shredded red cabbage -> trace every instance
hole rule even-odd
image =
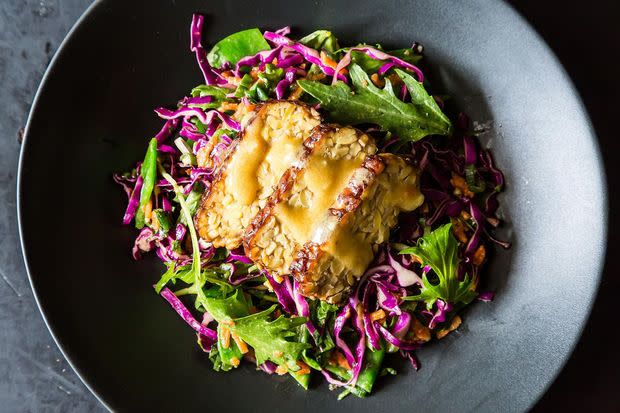
[[[132,193],[131,194],[125,213],[123,217],[123,225],[129,225],[131,221],[134,217],[137,211],[139,204],[140,196],[141,188],[142,190],[143,179],[140,174],[137,179]]]
[[[348,66],[351,62],[351,52],[356,51],[362,52],[370,57],[377,60],[387,60],[395,65],[412,71],[416,76],[418,81],[421,82],[424,80],[424,76],[421,70],[416,66],[399,58],[395,57],[375,48],[367,46],[362,47],[356,47],[350,48],[335,68],[334,73],[340,73],[340,71]],[[333,84],[338,80],[342,80],[335,76],[333,78]],[[383,70],[387,71],[389,68]]]
[[[206,337],[214,342],[217,340],[217,334],[214,330],[210,329],[197,321],[190,312],[173,292],[165,286],[161,291],[160,295],[166,299],[173,308],[181,317],[181,318],[197,332],[203,336]]]
[[[333,76],[337,79],[344,81],[346,81],[346,77],[342,74],[338,73],[331,67],[323,63],[317,50],[311,48],[300,43],[292,40],[283,35],[273,32],[266,31],[264,34],[265,39],[276,45],[289,47],[302,55],[308,62],[315,64],[328,76]]]

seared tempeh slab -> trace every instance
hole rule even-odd
[[[398,214],[402,211],[412,211],[422,204],[423,196],[419,189],[418,171],[403,159],[393,154],[382,154],[366,158],[363,166],[350,181],[346,191],[338,197],[338,203],[324,219],[309,241],[297,253],[289,269],[301,285],[302,294],[335,303],[340,301],[363,274],[377,250],[378,246],[388,239],[390,230],[397,222]]]
[[[371,137],[364,133],[351,127],[339,127],[327,125],[322,125],[315,128],[310,136],[304,143],[304,152],[298,164],[291,167],[284,174],[278,186],[263,209],[256,216],[247,230],[244,240],[245,254],[273,275],[287,275],[296,250],[311,239],[331,207],[336,205],[338,197],[343,193],[367,156],[375,153],[377,149]]]
[[[303,104],[286,101],[275,101],[263,104],[250,119],[243,131],[240,139],[234,142],[226,159],[219,168],[210,188],[204,194],[199,211],[195,217],[195,223],[201,238],[217,247],[236,248],[241,244],[244,231],[254,217],[265,205],[285,170],[298,161],[298,157],[303,153],[302,144],[309,135],[311,130],[320,123],[320,117],[315,110]]]

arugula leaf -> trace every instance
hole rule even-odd
[[[457,272],[459,264],[458,249],[458,242],[451,232],[451,224],[445,224],[421,238],[415,246],[401,250],[399,254],[412,254],[421,260],[423,265],[429,265],[438,277],[439,281],[438,285],[433,285],[429,280],[425,272],[422,278],[423,284],[419,295],[402,298],[406,300],[424,301],[429,309],[433,306],[437,299],[441,299],[446,302],[468,304],[478,295],[473,289],[473,281],[467,274],[462,281],[459,280]]]
[[[412,76],[408,73],[400,69],[396,68],[395,71],[407,87],[411,97],[411,103],[417,107],[420,113],[424,114],[428,117],[434,117],[438,123],[449,131],[451,127],[451,123],[449,119],[442,111],[436,102],[434,98],[427,93],[421,82],[419,82]]]
[[[358,51],[351,51],[351,58],[352,62],[357,64],[363,68],[368,73],[375,73],[377,70],[387,62],[375,59],[374,59],[365,53]],[[416,64],[421,60],[422,56],[418,54],[415,54],[411,48],[399,49],[386,52],[391,55],[402,59],[409,63]]]
[[[197,182],[194,187],[190,193],[189,193],[185,199],[191,217],[193,217],[197,210],[204,191],[203,187]],[[187,220],[184,214],[180,214],[178,222],[187,226],[188,224]],[[175,197],[175,200],[178,200],[178,197]]]
[[[188,265],[180,267],[175,267],[175,263],[166,263],[167,269],[165,273],[161,276],[159,281],[155,285],[154,287],[158,295],[168,282],[173,282],[177,279],[181,279],[188,284],[191,284],[194,275],[192,271],[192,267]]]
[[[260,30],[256,28],[252,28],[232,34],[216,43],[208,54],[207,57],[209,64],[214,67],[221,68],[227,62],[234,65],[244,57],[253,55],[261,51],[270,49],[269,45],[264,38]]]
[[[250,306],[244,295],[240,290],[236,290],[234,294],[227,298],[222,299],[212,298],[206,298],[205,307],[209,313],[213,316],[218,323],[225,322],[223,323],[228,324],[236,318],[240,318],[249,315],[249,308]]]
[[[285,364],[291,369],[296,370],[298,367],[295,363],[300,357],[303,350],[311,347],[309,344],[286,340],[297,336],[295,328],[305,324],[306,320],[304,317],[289,318],[282,316],[273,321],[268,320],[271,313],[278,307],[275,305],[266,310],[240,319],[236,319],[234,329],[239,336],[241,338],[254,348],[258,365],[269,359],[278,364]]]
[[[202,272],[201,271],[201,260],[197,233],[194,225],[188,225],[192,247],[192,263],[193,283],[192,287],[196,295],[195,306],[198,309],[200,305],[204,306],[206,297],[202,288],[206,280],[205,280]],[[165,171],[161,165],[158,165],[162,176],[171,184],[175,193],[181,209],[181,213],[184,217],[186,222],[191,222],[193,213],[191,212],[181,189],[171,175]]]
[[[224,322],[231,331],[235,333],[243,340],[254,349],[257,365],[269,360],[280,365],[285,365],[294,372],[300,368],[295,364],[300,358],[303,350],[312,347],[308,344],[292,340],[295,338],[299,340],[297,328],[307,322],[304,317],[289,318],[282,316],[271,322],[270,315],[277,308],[276,304],[264,311],[249,316],[249,305],[242,292],[238,291],[230,297],[225,299],[206,298],[205,307],[217,322]]]
[[[353,64],[349,68],[354,90],[344,83],[339,81],[334,86],[329,86],[316,81],[301,80],[297,82],[302,89],[320,101],[322,108],[327,110],[333,119],[345,124],[376,123],[384,130],[392,131],[402,139],[416,141],[426,136],[435,134],[448,135],[451,131],[451,123],[424,89],[420,83],[408,75],[403,76],[399,74],[407,86],[412,96],[412,103],[405,103],[396,97],[389,79],[385,79],[385,87],[381,89],[377,88],[370,80],[368,76],[360,66]],[[415,83],[410,83],[409,76]]]
[[[338,310],[338,306],[329,303],[324,301],[316,300],[316,305],[315,316],[317,323],[317,325],[321,327],[325,326],[327,320],[330,315],[334,315]]]
[[[300,39],[299,42],[309,47],[319,50],[323,49],[330,53],[334,53],[340,49],[337,38],[333,35],[331,31],[325,30],[317,30]]]

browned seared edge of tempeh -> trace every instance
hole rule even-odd
[[[302,103],[286,101],[270,101],[257,108],[254,114],[246,114],[247,123],[243,128],[239,139],[234,142],[225,159],[217,170],[214,180],[203,196],[199,210],[195,217],[195,224],[201,238],[217,247],[236,248],[241,244],[244,231],[252,219],[266,203],[283,173],[290,165],[296,162],[303,143],[313,128],[320,123],[320,117],[314,109]]]
[[[365,157],[376,152],[376,146],[370,136],[352,127],[342,127],[331,125],[318,125],[304,144],[305,149],[299,163],[285,172],[278,186],[263,209],[257,215],[247,229],[244,238],[244,248],[247,256],[276,277],[287,274],[296,250],[309,240],[315,229],[322,219],[337,202],[338,197],[345,191],[350,180],[362,166]]]
[[[337,204],[330,209],[321,226],[322,231],[296,251],[295,258],[291,264],[289,270],[299,283],[301,292],[304,296],[318,298],[334,303],[338,303],[348,291],[350,286],[354,284],[355,280],[341,279],[342,276],[346,277],[345,269],[338,261],[334,261],[322,248],[329,240],[338,226],[351,216],[362,201],[362,196],[368,186],[372,184],[376,176],[382,172],[385,166],[382,160],[377,156],[368,156],[362,166],[364,171],[362,179],[351,179],[348,186],[338,198]],[[333,275],[321,281],[322,272],[328,272]]]
[[[299,162],[285,171],[276,188],[265,205],[252,220],[246,229],[243,239],[243,245],[246,255],[255,262],[260,260],[261,252],[260,247],[256,246],[256,239],[260,234],[260,232],[265,230],[266,225],[269,220],[274,220],[274,209],[285,197],[289,195],[297,175],[303,168],[316,145],[323,135],[324,125],[318,125],[312,131],[309,137],[304,141],[303,145],[304,149],[299,158]],[[273,254],[273,250],[268,252]],[[275,225],[272,221],[271,226]],[[274,247],[276,242],[274,238]],[[269,268],[273,271],[275,269]]]
[[[297,251],[295,259],[289,269],[299,282],[302,294],[309,297],[314,297],[334,303],[340,302],[355,284],[373,258],[379,245],[388,240],[390,228],[395,225],[400,212],[414,210],[424,201],[419,189],[418,171],[403,159],[393,154],[382,154],[368,159],[363,165],[367,172],[365,179],[353,179],[347,190],[339,199],[339,207],[331,209],[322,226],[324,232],[316,233],[312,240]]]

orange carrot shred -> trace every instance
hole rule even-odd
[[[247,345],[236,333],[232,332],[231,331],[231,336],[242,354],[246,354],[249,350]]]
[[[332,356],[336,364],[341,367],[348,370],[352,369],[348,361],[342,352],[335,350],[332,354]]]
[[[332,59],[323,51],[320,52],[320,56],[321,62],[325,65],[335,69],[337,66],[339,64]],[[340,70],[339,74],[344,74],[348,73],[347,69],[344,68]]]
[[[237,110],[238,104],[233,102],[222,102],[219,108],[222,111],[229,111],[227,110],[233,111]]]
[[[147,223],[151,221],[152,213],[152,199],[149,199],[149,200],[145,206],[144,214],[145,216],[145,220]]]
[[[231,336],[230,334],[230,330],[224,327],[221,329],[222,335],[221,339],[222,343],[222,347],[225,349],[229,348],[230,346],[230,340]]]
[[[385,319],[386,317],[385,311],[382,309],[380,309],[370,314],[370,317],[372,321],[377,321]]]
[[[310,374],[310,369],[308,365],[302,361],[297,361],[296,363],[300,368],[301,369],[295,372],[298,375],[303,375]]]

